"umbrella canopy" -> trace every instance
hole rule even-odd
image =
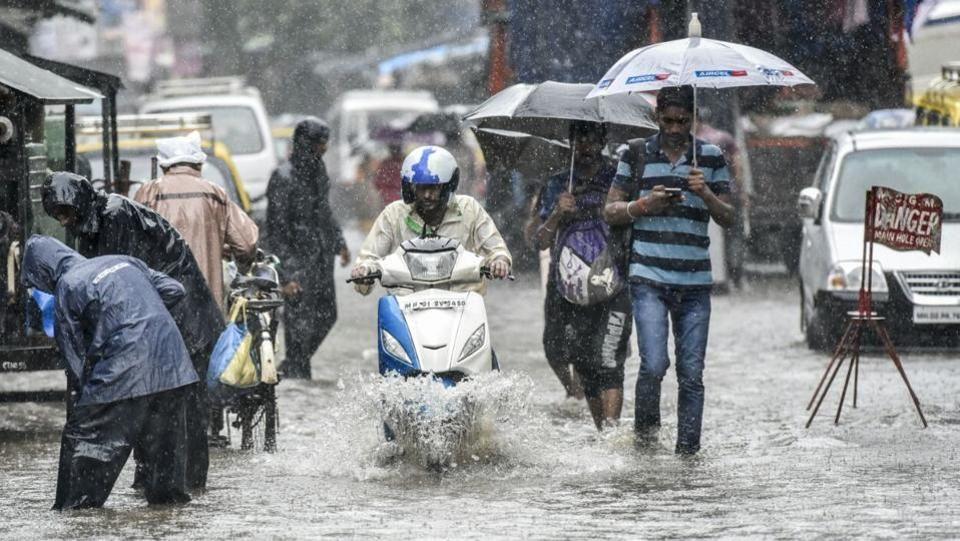
[[[628,52],[608,70],[587,97],[614,96],[628,93],[657,90],[664,87],[688,85],[701,88],[723,88],[753,86],[791,86],[815,83],[792,65],[774,55],[749,46],[704,38],[696,36],[647,46]]]
[[[516,170],[526,178],[541,179],[568,168],[569,146],[562,142],[513,131],[481,128],[473,130],[483,153],[486,164],[489,171],[504,170]]]
[[[603,100],[585,100],[593,85],[588,84],[576,84],[549,81],[538,84],[516,84],[491,97],[472,112],[465,116],[464,120],[473,122],[480,128],[498,129],[525,133],[553,140],[563,140],[568,138],[570,121],[585,121],[607,124],[608,141],[620,142],[653,134],[658,128],[653,119],[653,108],[643,97],[636,95],[625,95]]]

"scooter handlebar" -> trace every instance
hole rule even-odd
[[[485,266],[481,266],[480,271],[481,275],[487,279],[495,279],[495,277],[493,276],[489,266],[483,265]],[[515,281],[515,275],[509,274],[502,279],[513,281]]]
[[[352,277],[346,280],[347,283],[359,283],[365,285],[371,285],[377,280],[382,279],[382,271],[374,271],[363,276],[354,278]]]

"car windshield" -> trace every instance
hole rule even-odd
[[[896,148],[858,151],[847,155],[842,162],[839,178],[835,185],[835,193],[831,219],[840,222],[863,222],[865,213],[865,194],[873,185],[884,186],[905,193],[929,193],[939,196],[943,201],[944,221],[960,221],[960,184],[955,175],[960,169],[960,148]]]
[[[151,180],[151,158],[154,154],[135,154],[125,153],[121,150],[121,160],[128,160],[131,164],[131,171],[130,176],[131,180],[138,183],[131,186],[129,197],[133,198],[142,183]],[[233,201],[239,204],[239,198],[235,188],[232,183],[228,183],[224,171],[227,166],[218,167],[223,163],[212,157],[203,165],[201,175],[207,180],[225,189]],[[91,179],[104,179],[103,170],[102,154],[86,153],[82,155],[90,161]]]
[[[210,114],[216,139],[225,144],[233,155],[254,154],[262,151],[264,146],[259,127],[254,111],[250,107],[238,106],[224,106],[222,107],[185,108],[174,108],[151,111],[158,113],[191,112],[205,112]]]

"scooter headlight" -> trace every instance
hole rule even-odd
[[[458,362],[462,361],[470,356],[481,348],[485,342],[485,324],[481,324],[471,335],[467,340],[460,354]]]
[[[405,253],[404,258],[411,276],[415,280],[425,282],[438,282],[450,279],[459,254],[454,249],[442,252],[434,253]]]
[[[381,330],[381,339],[383,347],[389,354],[407,364],[413,367],[413,363],[398,340],[385,330]]]

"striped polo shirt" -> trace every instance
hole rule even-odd
[[[703,200],[688,189],[686,178],[692,168],[692,152],[690,148],[676,163],[672,163],[660,147],[659,135],[654,135],[644,141],[644,167],[641,175],[634,171],[634,161],[627,154],[620,160],[613,185],[635,199],[651,192],[654,186],[677,187],[683,189],[684,201],[673,205],[660,215],[640,217],[633,222],[632,245],[629,271],[630,281],[668,287],[689,288],[709,288],[712,284],[708,230],[710,214]],[[711,190],[718,195],[730,193],[730,174],[720,147],[696,139],[697,167],[702,171]]]

